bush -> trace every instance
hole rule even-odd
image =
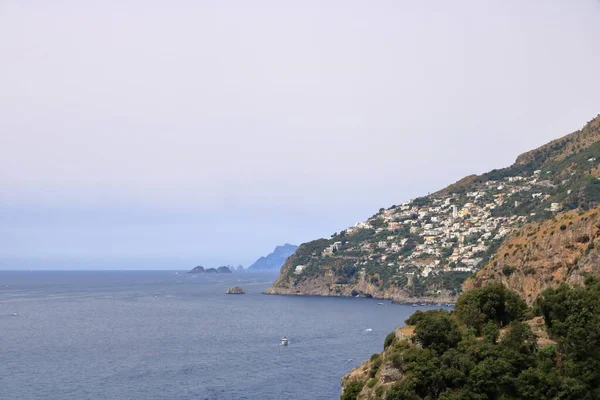
[[[502,270],[503,274],[508,277],[509,276],[514,272],[516,271],[516,267],[510,266],[504,266]]]
[[[392,344],[396,338],[396,333],[394,332],[390,332],[386,337],[384,341],[384,350]]]
[[[368,388],[372,388],[378,383],[378,379],[376,378],[374,378],[372,379],[367,382],[367,386]]]
[[[424,314],[424,312],[420,310],[418,310],[414,313],[407,319],[405,321],[406,324],[412,326],[417,324],[422,318]]]
[[[457,323],[448,312],[435,310],[436,311],[428,311],[424,313],[415,327],[413,339],[417,341],[425,349],[430,349],[440,354],[451,348],[456,347],[461,338]]]
[[[369,376],[370,378],[374,378],[379,370],[382,364],[382,360],[381,357],[379,357],[372,361],[371,368],[369,372]]]
[[[345,388],[340,398],[340,400],[356,400],[363,387],[364,383],[354,380],[356,381],[351,381]]]
[[[408,382],[402,382],[400,383],[396,383],[389,388],[386,395],[386,400],[416,400],[420,398],[415,394],[411,384]]]

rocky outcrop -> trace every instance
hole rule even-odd
[[[234,286],[236,287],[232,287],[228,289],[227,288],[226,294],[245,294],[244,290],[238,286]]]
[[[283,266],[280,274],[274,283],[263,293],[267,294],[290,295],[300,295],[346,297],[362,297],[392,300],[395,303],[413,303],[417,302],[434,303],[454,303],[457,297],[446,290],[442,290],[434,296],[424,297],[411,294],[411,286],[403,287],[391,286],[384,288],[374,284],[364,276],[358,277],[354,283],[339,283],[339,277],[332,271],[326,272],[322,275],[307,278],[300,280],[296,274],[288,272],[294,268],[294,260],[292,259]]]
[[[522,296],[530,305],[545,288],[555,287],[562,283],[575,284],[583,284],[586,275],[600,276],[600,207],[582,213],[572,211],[559,214],[552,219],[544,222],[528,224],[507,239],[486,266],[464,284],[464,290],[482,286],[491,281],[499,281]]]
[[[352,382],[361,382],[363,386],[356,400],[366,400],[378,398],[383,398],[382,396],[390,386],[402,379],[404,375],[402,368],[397,365],[395,366],[391,361],[391,356],[396,348],[391,345],[382,352],[378,354],[374,354],[371,358],[355,368],[349,373],[343,377],[341,383],[343,392]],[[413,334],[414,327],[408,326],[402,328],[396,329],[395,334],[396,338],[394,342],[402,347],[407,347],[415,346],[410,340]],[[371,381],[371,386],[367,383]]]

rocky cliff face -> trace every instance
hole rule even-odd
[[[405,287],[392,286],[384,287],[379,286],[378,282],[374,282],[364,273],[360,274],[351,282],[345,280],[336,272],[340,264],[339,260],[331,259],[331,265],[324,265],[319,268],[319,273],[310,275],[310,271],[298,271],[297,266],[303,267],[300,263],[309,245],[303,244],[296,253],[289,258],[283,266],[277,280],[266,290],[264,294],[298,295],[364,297],[370,297],[391,300],[398,303],[411,303],[419,301],[448,303],[456,301],[456,295],[446,289],[442,289],[433,296],[427,299],[410,291],[414,287],[410,283]]]
[[[388,388],[393,384],[401,380],[404,375],[404,371],[394,366],[389,360],[394,348],[389,347],[379,354],[374,354],[371,359],[364,362],[342,378],[342,392],[353,382],[360,382],[362,387],[356,398],[358,400],[383,399]],[[409,341],[413,334],[414,327],[407,326],[394,331],[396,341],[401,341],[406,343],[407,348],[414,345]],[[375,384],[371,386],[366,383],[371,379]]]
[[[481,287],[491,280],[499,281],[520,294],[530,305],[545,288],[557,286],[562,283],[575,284],[582,284],[587,274],[600,276],[600,207],[582,213],[574,211],[559,214],[545,222],[528,224],[507,239],[502,245],[488,264],[473,277],[465,282],[463,289],[467,290],[473,287]]]

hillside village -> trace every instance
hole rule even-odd
[[[398,272],[406,275],[426,277],[430,274],[445,271],[473,272],[501,239],[536,215],[518,215],[504,216],[505,212],[494,212],[509,207],[518,209],[523,197],[527,197],[542,204],[552,196],[546,190],[554,187],[553,183],[541,179],[541,170],[537,170],[530,176],[507,177],[504,181],[488,181],[476,191],[431,199],[423,198],[412,201],[384,210],[365,222],[360,222],[342,232],[342,236],[350,237],[364,230],[373,229],[378,239],[363,243],[358,247],[354,247],[350,239],[345,247],[340,240],[324,250],[323,255],[344,254],[345,251],[353,252],[357,251],[364,252],[363,263],[373,259],[390,260],[387,266],[396,267]],[[561,203],[547,203],[546,211],[553,213],[561,211],[563,207]]]
[[[334,242],[325,248],[317,259],[326,259],[332,257],[344,259],[346,271],[351,273],[355,268],[358,275],[366,275],[375,283],[392,283],[416,287],[414,278],[429,278],[445,272],[461,272],[469,274],[477,270],[491,255],[506,236],[537,214],[519,215],[519,206],[525,201],[538,203],[548,214],[562,211],[562,203],[549,202],[551,196],[548,192],[556,186],[543,178],[541,170],[536,170],[529,176],[512,176],[500,181],[487,181],[475,191],[434,198],[422,198],[383,210],[365,222],[360,222],[334,236]],[[296,266],[294,273],[300,276],[310,264]],[[367,235],[369,240],[362,240]]]
[[[318,239],[301,245],[283,266],[280,276],[267,293],[348,296],[362,295],[408,301],[428,297],[436,297],[451,300],[460,293],[464,281],[475,272],[484,267],[507,237],[528,222],[536,222],[552,219],[558,212],[572,210],[588,210],[598,205],[600,198],[600,115],[578,131],[521,155],[511,167],[491,171],[482,175],[472,175],[436,193],[384,209],[371,217],[325,239]]]

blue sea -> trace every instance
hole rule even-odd
[[[269,273],[236,273],[229,275],[195,275],[172,271],[0,271],[0,399],[224,399],[339,399],[341,377],[376,352],[381,351],[384,337],[415,311],[415,307],[393,304],[374,299],[285,296],[270,296],[261,294],[277,276]],[[226,288],[239,285],[246,291],[247,295],[225,295]],[[281,336],[289,337],[289,346],[280,346]]]

